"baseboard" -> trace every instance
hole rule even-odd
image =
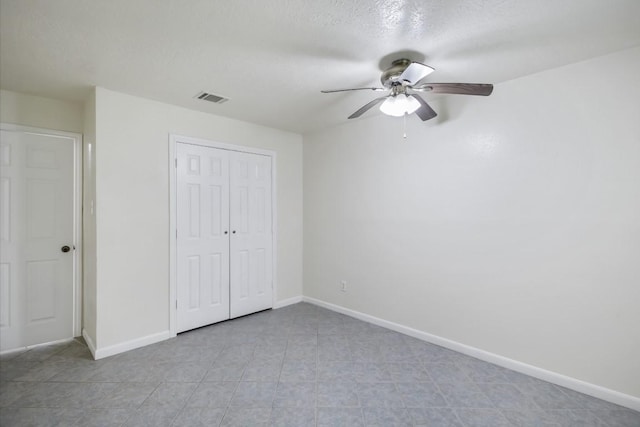
[[[96,357],[96,349],[95,344],[90,336],[83,327],[82,332],[82,336],[86,343],[95,361]]]
[[[281,308],[298,303],[303,301],[303,297],[301,296],[298,296],[294,297],[283,300],[278,301],[273,303],[273,309],[277,309]]]
[[[138,338],[102,348],[96,348],[92,353],[95,360],[96,360],[111,356],[131,350],[153,344],[173,337],[169,330]]]
[[[528,375],[582,393],[635,410],[640,412],[640,398],[629,395],[544,369],[515,360],[451,340],[379,318],[317,299],[304,296],[301,301],[313,304],[370,323],[434,344],[447,348],[472,357]]]
[[[7,349],[9,350],[4,350],[0,351],[0,356],[4,356],[19,352],[23,352],[27,350],[27,347],[16,347],[18,348]]]

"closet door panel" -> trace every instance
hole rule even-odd
[[[229,318],[229,167],[228,151],[201,146],[180,143],[176,145],[177,157],[177,314],[178,332],[196,328]]]
[[[271,156],[234,152],[230,154],[230,226],[231,230],[230,253],[230,314],[232,318],[271,308],[273,304],[272,288],[273,278],[272,266],[273,248],[271,190]]]

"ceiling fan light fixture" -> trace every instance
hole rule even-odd
[[[420,103],[416,99],[405,94],[400,94],[393,96],[389,96],[379,107],[382,112],[387,115],[398,117],[404,116],[405,114],[412,114],[420,107]]]
[[[438,115],[420,95],[413,92],[429,92],[441,94],[457,94],[487,96],[493,92],[493,84],[463,83],[433,83],[421,82],[423,78],[434,70],[432,67],[407,59],[399,59],[394,61],[390,67],[383,71],[380,80],[382,84],[390,93],[386,96],[382,96],[374,99],[363,106],[350,115],[347,119],[356,119],[375,106],[379,106],[380,110],[387,115],[399,117],[414,113],[423,121],[432,119]],[[324,90],[320,92],[327,93],[366,90],[386,90],[380,88],[366,87],[332,90]]]

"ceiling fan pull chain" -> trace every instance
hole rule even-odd
[[[406,128],[407,112],[405,112],[405,114],[403,116],[403,138],[406,140],[407,137]]]

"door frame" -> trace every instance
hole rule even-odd
[[[0,123],[0,129],[11,132],[15,132],[37,134],[56,137],[62,137],[72,139],[74,144],[73,149],[73,202],[73,244],[76,248],[73,252],[73,300],[72,304],[73,310],[73,322],[72,329],[73,337],[81,336],[82,322],[82,272],[83,266],[82,205],[83,183],[82,179],[83,165],[83,135],[79,133],[70,132],[6,123]],[[36,346],[48,343],[35,345]]]
[[[169,134],[169,169],[170,173],[169,192],[169,318],[169,331],[172,337],[177,336],[177,204],[177,166],[176,144],[183,143],[239,152],[269,156],[272,162],[271,169],[272,227],[272,270],[273,274],[272,285],[273,289],[272,296],[272,307],[277,299],[277,218],[276,151],[261,149],[248,146],[238,145],[191,137],[174,134]]]

